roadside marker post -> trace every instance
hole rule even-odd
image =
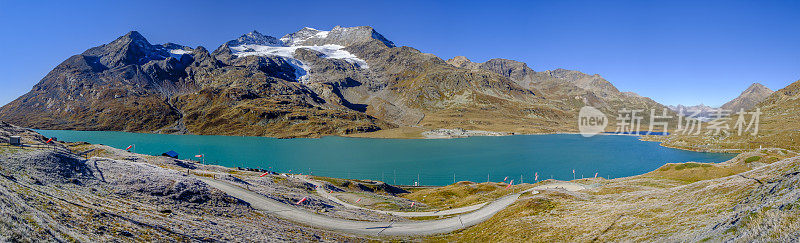
[[[51,145],[51,147],[55,153],[56,149],[55,144],[53,142],[53,138],[49,138],[45,143],[47,144],[45,145]]]

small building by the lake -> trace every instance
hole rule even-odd
[[[16,146],[20,146],[22,145],[21,141],[21,137],[19,136],[10,136],[9,139],[9,144],[12,145]]]

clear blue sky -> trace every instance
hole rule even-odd
[[[754,81],[776,90],[800,78],[800,1],[714,1],[710,2],[648,1],[613,2],[609,1],[527,1],[496,3],[492,1],[454,1],[446,2],[424,1],[358,1],[354,2],[324,1],[279,1],[273,2],[223,1],[97,1],[20,1],[0,0],[0,104],[4,104],[27,92],[51,69],[70,56],[112,40],[130,30],[138,30],[153,43],[173,42],[193,46],[201,45],[213,50],[223,43],[253,29],[278,37],[306,26],[327,30],[337,25],[348,26],[371,25],[396,44],[410,46],[446,59],[461,54],[479,63],[495,57],[524,61],[536,71],[558,68],[575,69],[591,74],[600,74],[624,91],[633,91],[665,104],[698,104],[719,105],[736,96]]]

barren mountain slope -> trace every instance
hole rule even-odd
[[[765,99],[774,92],[770,89],[759,83],[754,83],[750,86],[737,97],[730,101],[725,104],[720,108],[737,112],[741,110],[748,110],[752,108]]]

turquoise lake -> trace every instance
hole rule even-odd
[[[180,159],[194,159],[195,154],[204,154],[208,163],[232,167],[271,168],[275,171],[298,173],[344,178],[381,180],[391,184],[411,185],[419,179],[420,185],[447,185],[457,181],[469,181],[484,182],[488,180],[495,181],[509,180],[531,182],[537,172],[540,180],[551,178],[565,180],[573,179],[573,169],[577,178],[598,176],[608,178],[615,178],[643,174],[670,162],[724,162],[736,154],[694,152],[662,147],[658,143],[640,141],[634,136],[604,135],[585,138],[579,135],[566,134],[550,135],[526,135],[495,137],[475,137],[452,139],[379,139],[335,137],[288,139],[255,137],[183,135],[174,135],[97,131],[36,130],[45,136],[56,137],[61,141],[82,141],[98,144],[103,144],[123,149],[134,143],[137,153],[157,155],[170,150],[178,151]]]

